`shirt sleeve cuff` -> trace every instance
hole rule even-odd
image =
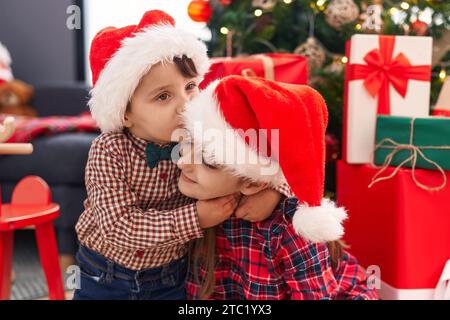
[[[282,195],[286,197],[287,198],[293,197],[295,196],[292,191],[290,187],[287,183],[288,182],[285,182],[281,184],[272,189],[278,192]]]
[[[175,210],[175,232],[183,242],[187,242],[191,240],[203,237],[204,235],[203,229],[200,226],[196,204],[195,202],[189,205],[184,206]]]

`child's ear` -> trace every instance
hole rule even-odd
[[[251,195],[255,194],[267,188],[268,187],[268,183],[266,182],[259,182],[245,181],[241,187],[240,190],[241,193],[248,196]]]
[[[125,113],[123,120],[123,126],[127,128],[131,128],[132,127],[132,123],[129,119],[127,115]]]
[[[131,105],[130,101],[127,105],[123,120],[123,126],[127,128],[131,128],[132,126],[132,122],[130,121],[129,114],[131,106]]]

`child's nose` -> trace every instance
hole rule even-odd
[[[191,96],[189,94],[185,93],[181,96],[181,97],[180,101],[177,107],[177,112],[181,112],[184,111],[185,105],[190,99]]]
[[[181,170],[187,171],[190,170],[190,166],[192,166],[191,162],[190,162],[188,157],[184,156],[181,156],[178,161],[177,164],[178,168]]]

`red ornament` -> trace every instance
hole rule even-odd
[[[211,15],[211,8],[208,0],[192,0],[188,6],[188,14],[191,19],[196,22],[208,22]]]
[[[427,34],[428,32],[428,27],[427,23],[424,22],[419,20],[415,20],[411,25],[411,30],[418,36],[423,36]]]
[[[220,0],[220,2],[223,6],[227,6],[231,4],[233,0]]]

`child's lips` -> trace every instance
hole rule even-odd
[[[182,172],[181,175],[180,175],[183,180],[189,183],[196,183],[196,181],[192,179],[187,176]]]

